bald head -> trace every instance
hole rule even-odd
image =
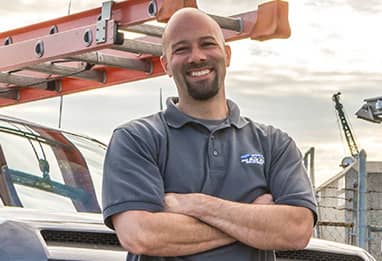
[[[170,42],[178,33],[183,32],[187,32],[191,34],[199,27],[208,27],[222,45],[224,45],[224,37],[221,29],[217,22],[209,16],[203,12],[195,8],[182,8],[175,12],[169,20],[162,36],[162,51],[163,55],[165,55]]]
[[[195,101],[205,101],[217,97],[224,98],[224,82],[226,71],[226,67],[229,65],[231,52],[229,46],[224,44],[224,37],[222,31],[217,23],[207,15],[197,9],[189,8],[185,8],[176,12],[169,21],[163,35],[163,54],[160,59],[163,67],[167,74],[173,78],[177,87],[179,96],[179,104],[193,103]]]

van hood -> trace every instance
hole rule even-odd
[[[102,225],[103,223],[102,215],[95,213],[82,213],[78,212],[76,213],[66,212],[48,211],[22,208],[18,207],[2,207],[0,210],[0,223],[7,221],[5,220],[21,221],[35,223],[47,222],[52,223],[66,223],[91,224],[95,224]]]
[[[83,261],[114,260],[119,261],[126,260],[127,253],[122,249],[114,232],[105,226],[103,223],[101,214],[83,213],[60,213],[49,211],[36,210],[14,207],[1,207],[0,212],[0,260],[4,261],[19,260],[31,261],[36,260],[72,260]]]

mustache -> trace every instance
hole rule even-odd
[[[207,62],[197,62],[199,63],[192,62],[192,63],[185,65],[185,70],[193,69],[197,69],[205,67],[213,67],[213,65],[211,63]]]

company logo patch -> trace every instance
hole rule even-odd
[[[254,154],[248,153],[240,156],[240,159],[241,163],[250,164],[254,164],[263,165],[265,161],[264,158],[265,157],[261,154]]]

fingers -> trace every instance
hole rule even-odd
[[[255,204],[275,204],[273,200],[273,198],[272,194],[268,193],[264,194],[256,198],[252,203]]]
[[[164,211],[169,212],[175,212],[178,206],[179,205],[176,197],[175,194],[171,193],[166,193],[164,199]]]

